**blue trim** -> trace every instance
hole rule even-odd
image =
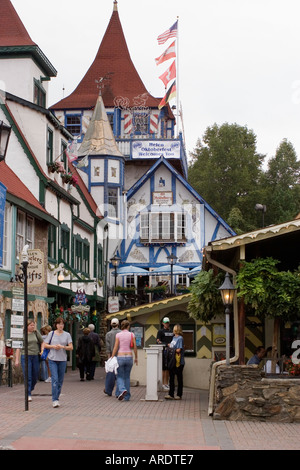
[[[204,205],[205,209],[233,236],[237,234],[231,229],[231,228],[212,208],[192,187],[174,168],[164,157],[161,157],[140,179],[131,187],[127,194],[128,200],[137,192],[154,173],[160,165],[165,165],[174,176],[174,178],[177,178],[186,188],[200,203]]]
[[[213,233],[211,241],[217,240],[216,239],[216,237],[220,227],[220,223],[219,221],[216,225],[215,229]]]

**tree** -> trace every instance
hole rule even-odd
[[[300,178],[300,163],[297,159],[296,153],[292,144],[285,139],[280,144],[276,152],[275,157],[271,158],[268,163],[268,168],[263,178],[266,191],[265,200],[264,204],[267,204],[266,224],[278,224],[293,219],[300,212],[300,190],[299,186]]]
[[[191,299],[188,305],[188,312],[190,316],[196,320],[200,320],[207,324],[213,317],[219,313],[224,313],[224,311],[220,293],[218,288],[222,283],[224,279],[224,273],[215,275],[212,269],[208,271],[200,271],[200,272],[191,283]]]
[[[256,137],[252,131],[236,124],[225,123],[220,127],[216,124],[207,128],[202,140],[198,140],[196,149],[192,155],[192,162],[189,168],[189,181],[199,194],[226,220],[233,208],[238,208],[246,223],[246,229],[252,229],[255,222],[256,215],[254,209],[260,187],[260,180],[262,172],[262,164],[265,157],[256,151]]]

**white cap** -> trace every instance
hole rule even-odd
[[[170,323],[170,321],[168,317],[164,317],[162,321],[164,323]]]
[[[118,325],[119,324],[119,320],[117,318],[113,318],[111,321],[111,325]]]

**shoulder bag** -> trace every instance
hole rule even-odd
[[[50,351],[50,349],[44,348],[44,349],[41,355],[41,360],[46,360]],[[53,330],[51,338],[49,342],[49,346],[50,345],[54,334],[54,332]]]

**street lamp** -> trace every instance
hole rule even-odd
[[[3,121],[0,121],[0,162],[5,160],[6,153],[8,145],[10,135],[11,131],[11,127],[6,125]]]
[[[233,303],[234,296],[236,289],[231,282],[230,277],[228,272],[226,272],[225,279],[223,283],[219,288],[224,306],[225,306],[226,328],[226,365],[229,366],[230,362],[230,308]]]
[[[171,295],[173,295],[173,266],[177,263],[178,257],[172,253],[167,257],[168,264],[171,266]]]
[[[116,255],[114,257],[110,259],[110,261],[115,269],[115,290],[114,294],[116,295],[116,291],[117,275],[117,269],[121,261],[121,258]]]
[[[28,332],[27,328],[28,318],[28,299],[27,276],[27,270],[29,262],[28,251],[29,245],[25,245],[22,251],[21,256],[21,262],[24,280],[24,340],[25,372],[24,376],[25,388],[25,411],[28,411]]]
[[[266,212],[266,205],[258,204],[255,205],[255,210],[260,211],[262,211],[262,228],[264,228],[264,215]]]

